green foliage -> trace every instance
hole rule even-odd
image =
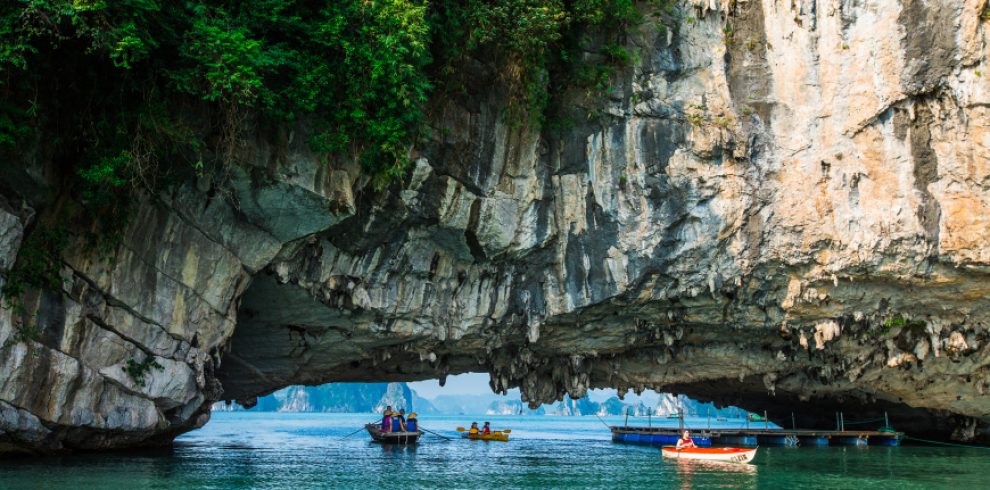
[[[42,329],[35,323],[23,323],[15,329],[14,335],[7,339],[3,346],[5,348],[21,343],[28,345],[30,345],[41,340],[42,336]]]
[[[399,174],[406,165],[409,145],[415,141],[425,122],[422,107],[432,86],[428,75],[430,31],[425,0],[346,0],[330,2],[303,0],[235,0],[170,2],[155,0],[17,0],[0,4],[0,144],[13,145],[31,131],[66,131],[53,137],[69,152],[96,155],[75,171],[89,193],[82,198],[105,204],[95,193],[120,189],[125,181],[151,179],[147,173],[192,170],[206,157],[225,158],[221,144],[237,138],[246,113],[279,125],[307,116],[315,125],[314,147],[330,156],[359,156],[368,172],[385,180]],[[44,110],[62,109],[49,128],[40,127],[20,109],[39,97]],[[71,84],[56,81],[67,72],[74,78]],[[169,161],[167,169],[156,163]]]
[[[728,26],[723,28],[723,41],[726,47],[730,48],[734,46],[734,38],[735,34],[733,30]]]
[[[129,183],[150,184],[179,172],[208,173],[211,160],[227,165],[247,124],[285,126],[304,118],[312,134],[310,144],[330,160],[357,157],[379,187],[405,172],[411,148],[425,134],[425,103],[435,87],[457,89],[459,69],[469,57],[490,61],[510,90],[509,117],[542,125],[555,96],[573,85],[597,94],[608,90],[614,72],[635,62],[625,39],[626,30],[647,20],[634,0],[292,0],[11,0],[0,3],[0,149],[9,149],[34,134],[43,134],[56,150],[53,159],[71,168],[81,200],[92,206],[112,208]],[[651,20],[666,28],[677,25],[673,0],[650,0],[658,14]]]
[[[100,158],[91,165],[80,169],[79,174],[84,186],[83,198],[87,201],[96,205],[106,205],[112,201],[117,192],[129,182],[127,174],[132,158],[125,149],[116,154]]]
[[[0,292],[4,297],[5,307],[14,307],[20,310],[20,298],[27,289],[46,289],[54,291],[60,290],[62,286],[61,278],[59,274],[61,267],[61,255],[68,241],[68,234],[63,228],[40,228],[33,231],[23,242],[14,265],[7,273],[6,280]]]
[[[701,127],[705,125],[707,121],[707,106],[700,104],[696,104],[691,107],[689,112],[686,113],[686,118],[691,125],[697,127]]]
[[[924,331],[926,327],[926,322],[919,320],[909,320],[899,313],[897,313],[883,321],[876,333],[879,337],[890,333],[893,329],[898,328],[916,333],[920,333]]]
[[[137,386],[144,387],[146,384],[146,376],[153,368],[159,370],[164,368],[155,359],[153,355],[147,355],[144,360],[139,362],[134,359],[128,359],[126,364],[123,370],[134,382]]]
[[[434,29],[436,64],[441,75],[452,75],[468,56],[492,54],[503,61],[501,72],[510,89],[508,116],[511,123],[547,124],[549,113],[557,111],[560,100],[554,100],[570,88],[584,89],[590,97],[599,96],[608,90],[615,72],[635,62],[634,56],[626,47],[626,31],[646,20],[634,0],[466,0],[459,2],[436,2],[432,4],[430,23]],[[651,0],[654,10],[658,12],[656,22],[662,26],[675,24],[674,0]],[[437,84],[446,89],[460,89],[460,80],[456,77],[441,77]],[[565,119],[562,114],[553,115]]]

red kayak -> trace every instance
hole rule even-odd
[[[749,463],[755,456],[757,448],[684,448],[679,450],[672,446],[667,446],[662,448],[662,456],[667,458],[682,459],[687,459],[736,463]]]

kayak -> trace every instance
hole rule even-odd
[[[755,456],[757,448],[685,448],[679,450],[671,446],[662,447],[662,456],[668,458],[727,462],[734,463],[749,463]]]
[[[495,431],[489,434],[480,434],[482,433],[473,434],[466,432],[462,434],[462,437],[467,439],[474,440],[497,441],[508,442],[509,435],[500,431]]]

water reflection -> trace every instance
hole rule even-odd
[[[692,460],[676,459],[668,462],[674,467],[681,489],[704,488],[711,488],[713,482],[717,482],[723,485],[734,487],[748,487],[756,485],[757,477],[757,466],[750,464],[745,464]]]
[[[380,446],[384,454],[391,454],[396,455],[405,453],[411,455],[415,455],[417,450],[417,444],[404,444],[382,443],[372,443],[371,446]]]

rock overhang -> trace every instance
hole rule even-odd
[[[42,452],[167,444],[177,434],[205,424],[212,400],[250,398],[289,384],[345,380],[377,381],[434,378],[462,372],[489,372],[494,391],[518,386],[533,404],[596,387],[668,389],[757,409],[766,408],[786,423],[787,406],[826,426],[836,408],[891,411],[911,420],[915,429],[965,439],[987,437],[989,261],[986,149],[989,91],[980,75],[987,30],[973,10],[978,3],[891,2],[878,9],[855,5],[824,13],[762,1],[723,5],[691,1],[694,21],[663,37],[647,28],[629,40],[642,54],[630,70],[619,75],[597,118],[559,134],[506,124],[499,117],[504,98],[497,87],[477,85],[481,97],[439,99],[434,135],[405,180],[384,193],[371,190],[352,161],[324,167],[303,144],[305,127],[271,159],[263,136],[247,145],[227,195],[214,196],[202,182],[184,182],[165,193],[144,196],[113,263],[73,250],[64,258],[64,290],[27,298],[28,316],[0,311],[0,344],[13,340],[32,313],[38,315],[45,338],[4,346],[0,384],[0,445]],[[0,270],[8,270],[43,198],[3,187]],[[151,358],[164,368],[149,370],[143,387],[125,369]],[[936,32],[948,19],[962,26],[955,38]],[[919,51],[929,37],[952,57]],[[725,43],[726,26],[741,37]]]

